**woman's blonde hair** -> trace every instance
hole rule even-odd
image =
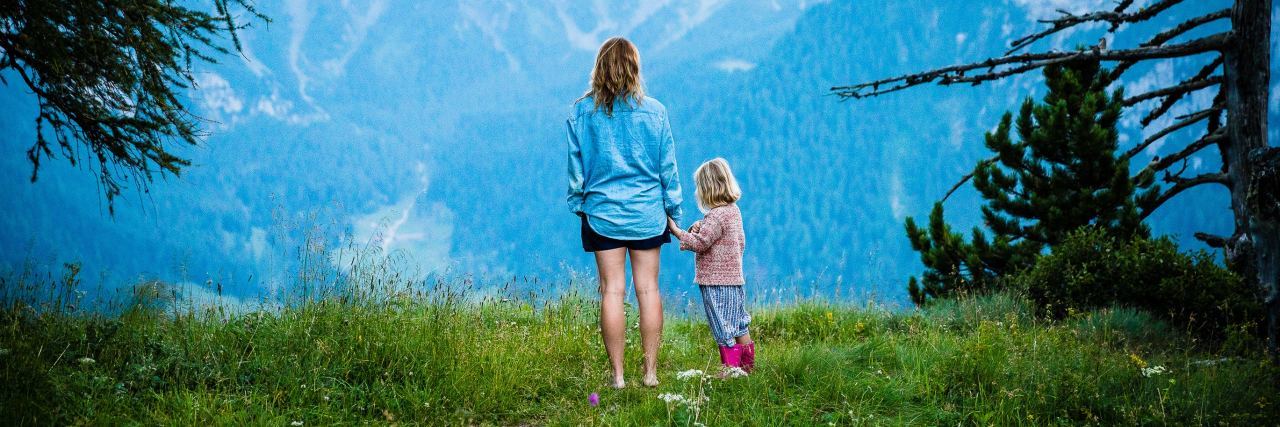
[[[619,98],[639,104],[644,96],[639,53],[635,46],[625,38],[615,36],[605,41],[600,47],[591,75],[590,90],[580,99],[593,98],[595,109],[601,109],[608,115],[612,115],[614,102]]]
[[[694,173],[694,177],[696,185],[695,193],[699,208],[704,212],[714,208],[731,204],[739,200],[741,196],[741,191],[729,165],[724,158],[715,158],[700,165]]]

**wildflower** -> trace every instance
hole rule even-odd
[[[721,378],[736,378],[748,376],[748,373],[740,367],[724,367],[721,373]]]
[[[1147,362],[1135,354],[1130,354],[1130,359],[1135,365],[1141,369],[1143,369],[1148,366]]]
[[[599,405],[599,397],[598,393],[591,393],[588,398],[590,405],[594,407]]]
[[[834,323],[834,321],[833,312],[829,311],[825,313],[825,315],[828,322],[833,323]]]
[[[96,362],[93,358],[87,357],[82,357],[76,361],[82,365],[87,365],[96,363]]]
[[[676,373],[676,378],[679,380],[687,380],[692,378],[705,376],[703,370],[693,369],[689,370],[683,371]]]
[[[1150,377],[1167,373],[1170,372],[1165,367],[1157,365],[1149,368],[1145,367],[1141,369],[1142,375],[1145,377]]]
[[[858,321],[854,326],[855,332],[861,334],[865,329],[865,325],[862,321]]]
[[[661,400],[662,400],[668,404],[679,404],[689,402],[683,395],[671,393],[663,393],[657,396]]]
[[[0,356],[8,355],[10,352],[10,350],[6,348],[0,348]]]
[[[323,400],[326,401],[330,401],[330,397],[326,395],[324,397],[323,395]]]
[[[294,420],[296,421],[292,421],[290,425],[296,427],[303,426],[303,421]]]

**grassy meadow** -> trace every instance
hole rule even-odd
[[[115,314],[80,314],[11,302],[0,311],[0,414],[7,424],[318,425],[367,423],[473,425],[994,425],[1272,424],[1280,419],[1280,370],[1240,336],[1210,345],[1198,342],[1144,313],[1122,308],[1080,313],[1060,323],[1037,320],[1027,302],[1012,295],[998,295],[943,302],[921,310],[888,310],[873,304],[854,306],[815,301],[754,307],[753,335],[759,344],[758,369],[747,378],[712,379],[718,360],[706,325],[697,317],[674,316],[667,318],[660,363],[661,385],[655,389],[639,387],[640,342],[632,307],[628,307],[628,389],[607,389],[607,360],[599,342],[594,294],[576,290],[551,298],[467,297],[464,291],[440,290],[428,293],[396,293],[380,298],[325,297],[280,308],[234,313],[216,308],[178,310],[141,299]],[[599,394],[599,406],[592,406],[588,395]]]

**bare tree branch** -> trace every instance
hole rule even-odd
[[[1179,95],[1171,96],[1163,100],[1159,106],[1142,118],[1141,124],[1145,127],[1171,109],[1174,104],[1184,96],[1180,93]],[[1200,79],[1205,79],[1223,63],[1223,56],[1219,54],[1215,59],[1205,66],[1194,76],[1187,81],[1192,81]]]
[[[1189,80],[1177,85],[1129,97],[1123,100],[1124,106],[1130,106],[1148,100],[1173,95],[1179,98],[1188,93],[1219,84],[1223,81],[1221,76],[1215,76],[1213,77],[1196,80]]]
[[[947,85],[957,83],[977,84],[1036,69],[1051,65],[1083,60],[1120,61],[1183,57],[1211,51],[1218,51],[1228,46],[1231,36],[1229,32],[1223,32],[1179,44],[1155,47],[1143,47],[1131,49],[1113,50],[1054,51],[1006,56],[973,63],[950,66],[913,74],[894,77],[853,85],[831,87],[831,91],[843,98],[860,98],[871,97],[911,87],[932,83]],[[971,76],[964,74],[975,69],[989,69],[985,72]],[[995,71],[996,67],[1016,65],[999,71]],[[886,89],[879,88],[887,85],[894,85]]]
[[[1221,11],[1188,20],[1169,30],[1158,34],[1140,45],[1140,47],[1151,47],[1163,45],[1166,42],[1184,33],[1205,23],[1224,18],[1229,17],[1229,8]],[[1111,72],[1110,79],[1115,80],[1130,68],[1138,62],[1136,61],[1121,61]]]
[[[1149,47],[1158,46],[1172,39],[1204,24],[1217,20],[1229,18],[1230,14],[1230,8],[1222,10],[1190,19],[1181,23],[1175,27],[1158,34],[1148,41],[1140,45],[1140,47]]]
[[[1185,147],[1179,152],[1163,158],[1156,156],[1148,165],[1143,168],[1147,170],[1160,171],[1165,169],[1173,164],[1186,158],[1207,147],[1220,142],[1226,138],[1226,132],[1220,129],[1212,134],[1207,135]]]
[[[1078,25],[1090,22],[1109,22],[1111,26],[1110,32],[1114,32],[1121,24],[1144,21],[1172,6],[1182,2],[1182,0],[1164,0],[1133,13],[1123,13],[1123,8],[1127,8],[1129,4],[1123,3],[1115,11],[1099,11],[1081,15],[1076,15],[1060,10],[1065,16],[1059,18],[1043,20],[1039,22],[1052,24],[1052,27],[1030,35],[1025,36],[1011,42],[1011,48],[1005,55],[1011,54],[1041,39]]]
[[[939,202],[943,203],[956,191],[965,183],[973,177],[977,169],[985,166],[998,160],[998,156],[996,156],[980,161],[973,171],[965,175],[955,184],[951,187]]]
[[[1197,232],[1193,234],[1195,238],[1204,242],[1208,246],[1215,248],[1224,248],[1229,239],[1229,238],[1202,232]]]
[[[1224,173],[1210,173],[1200,175],[1190,178],[1184,178],[1170,175],[1164,178],[1165,181],[1175,183],[1172,187],[1159,195],[1155,200],[1143,206],[1142,212],[1139,218],[1144,220],[1152,213],[1173,197],[1191,188],[1207,184],[1217,184],[1228,186],[1230,182],[1228,176]]]
[[[1176,131],[1195,123],[1209,118],[1221,112],[1223,108],[1221,104],[1215,104],[1213,107],[1180,117],[1181,121],[1162,129],[1149,137],[1142,142],[1125,153],[1126,158],[1132,158],[1156,141]]]

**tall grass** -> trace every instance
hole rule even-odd
[[[1280,418],[1280,372],[1249,338],[1229,338],[1224,348],[1212,348],[1140,311],[1121,308],[1079,313],[1061,322],[1038,321],[1026,300],[1008,294],[944,301],[923,310],[898,310],[874,304],[855,306],[813,300],[753,305],[752,335],[758,342],[757,370],[748,377],[729,380],[675,377],[677,372],[698,369],[712,374],[718,366],[714,344],[696,306],[670,304],[659,365],[661,386],[612,390],[596,323],[598,307],[590,278],[572,275],[552,284],[535,279],[479,284],[467,277],[406,274],[404,254],[378,254],[377,242],[336,244],[310,231],[296,242],[298,263],[282,270],[293,285],[274,300],[232,304],[218,292],[206,303],[193,305],[187,287],[146,280],[106,310],[84,310],[78,266],[68,265],[60,272],[36,275],[30,266],[0,280],[0,421],[12,424],[317,425],[367,423],[502,425],[816,425],[836,425],[1273,424]],[[641,351],[635,308],[627,306],[629,383],[638,384]],[[590,393],[600,393],[599,407],[587,400]]]
[[[594,295],[574,290],[547,300],[501,296],[467,298],[466,291],[445,286],[426,293],[390,293],[376,299],[333,296],[265,310],[230,315],[215,308],[169,310],[163,305],[139,303],[117,314],[101,315],[37,309],[16,300],[0,311],[0,418],[15,424],[205,424],[312,425],[372,422],[503,425],[635,425],[918,424],[1044,425],[1049,424],[1264,424],[1279,420],[1280,371],[1253,350],[1229,357],[1197,348],[1189,338],[1141,312],[1121,308],[1083,313],[1058,324],[1037,321],[1025,301],[1004,295],[945,302],[922,311],[891,311],[872,305],[856,307],[814,302],[756,310],[753,330],[760,352],[757,370],[747,378],[729,380],[675,379],[675,372],[690,369],[714,370],[716,363],[710,334],[699,318],[669,317],[660,361],[661,387],[607,390],[607,361],[599,343]],[[641,361],[635,313],[628,308],[628,371],[633,384]],[[660,401],[661,392],[707,398],[684,404]],[[600,406],[592,406],[586,396],[599,392]]]

